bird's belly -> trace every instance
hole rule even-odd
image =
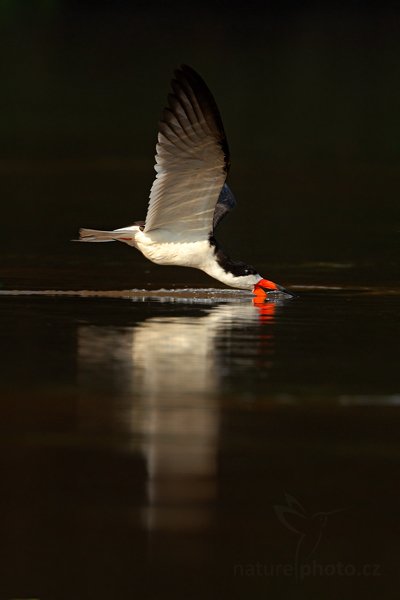
[[[137,240],[138,244],[138,248],[143,254],[148,259],[155,263],[163,265],[172,265],[194,267],[200,268],[204,262],[210,251],[210,246],[208,240],[191,242],[159,242],[148,240],[141,241]]]

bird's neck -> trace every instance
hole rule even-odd
[[[210,236],[209,241],[214,253],[215,259],[220,267],[225,271],[230,273],[235,276],[240,276],[257,275],[258,273],[256,269],[252,266],[245,263],[241,261],[236,261],[230,258],[224,251],[219,243],[214,236]]]
[[[234,287],[251,290],[256,283],[262,279],[255,268],[240,261],[236,261],[230,258],[223,250],[214,236],[210,236],[209,240],[210,246],[210,260],[203,266],[203,270],[211,276],[225,284]]]

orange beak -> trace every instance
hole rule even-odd
[[[280,286],[271,281],[265,279],[261,279],[253,288],[253,294],[260,298],[266,298],[269,292],[282,292],[293,297],[295,295]]]
[[[261,279],[254,287],[253,290],[253,294],[257,296],[260,296],[265,298],[268,292],[273,291],[278,291],[278,286],[273,282],[265,279]]]

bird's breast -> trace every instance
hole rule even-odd
[[[203,264],[209,260],[209,256],[212,252],[208,240],[194,241],[180,241],[168,240],[162,234],[162,232],[155,231],[148,234],[141,232],[136,239],[138,249],[142,252],[144,256],[156,264],[184,266],[200,268]]]

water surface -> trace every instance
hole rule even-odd
[[[249,7],[222,0],[213,3],[143,2],[68,3],[48,0],[34,3],[0,2],[0,31],[4,48],[0,150],[1,235],[0,240],[0,549],[0,597],[48,600],[202,599],[398,598],[399,506],[399,263],[400,197],[399,161],[398,10],[390,3],[347,3],[339,9],[326,3],[259,3]],[[193,65],[210,85],[220,108],[233,159],[228,181],[239,203],[216,234],[230,256],[254,264],[263,276],[299,293],[297,299],[254,304],[250,296],[210,289],[218,284],[199,271],[152,265],[127,246],[115,244],[71,244],[80,226],[114,229],[144,218],[152,180],[157,124],[174,68],[183,62]]]
[[[350,588],[361,594],[366,589],[389,590],[397,569],[398,521],[395,483],[400,456],[398,351],[400,295],[395,291],[307,289],[295,300],[256,304],[245,295],[196,292],[144,297],[84,297],[1,295],[2,433],[2,539],[8,551],[3,556],[2,588],[6,597],[68,598],[74,597],[125,598],[135,596],[263,598],[279,589],[306,598],[311,593],[326,594],[327,582],[334,597]],[[294,502],[289,516],[302,522],[295,525],[279,518],[277,506],[288,508]],[[329,512],[323,523],[315,514]],[[347,574],[341,573],[338,562],[346,566]]]

